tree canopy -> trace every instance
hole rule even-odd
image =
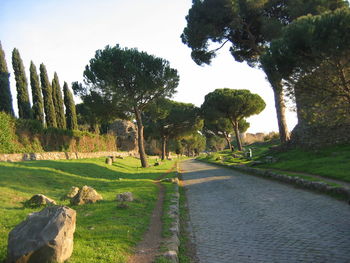
[[[64,105],[61,88],[58,77],[57,73],[55,71],[54,76],[54,77],[52,81],[52,94],[55,111],[56,117],[57,127],[63,129],[67,128],[66,127],[66,120],[64,112]]]
[[[208,65],[215,56],[217,51],[223,47],[226,43],[230,43],[230,52],[236,61],[241,62],[245,61],[251,66],[260,65],[260,57],[265,51],[272,40],[279,37],[283,27],[287,25],[297,18],[307,14],[317,15],[326,11],[348,6],[348,2],[344,0],[301,0],[295,1],[275,0],[193,0],[193,4],[186,17],[187,25],[184,29],[181,36],[183,43],[189,46],[192,50],[191,56],[194,61],[200,65],[204,63]],[[289,138],[285,115],[285,107],[283,91],[280,79],[273,75],[273,71],[264,69],[270,83],[274,91],[276,110],[281,141],[286,142]]]
[[[55,110],[53,102],[53,97],[52,88],[49,81],[46,68],[44,64],[40,64],[40,77],[43,96],[44,104],[45,118],[47,127],[57,127],[57,124]]]
[[[107,46],[102,50],[97,50],[94,58],[91,59],[84,72],[85,86],[76,86],[75,91],[83,97],[89,96],[94,92],[111,106],[110,113],[113,109],[122,110],[125,114],[133,113],[136,119],[138,127],[138,140],[140,157],[143,168],[148,165],[145,155],[143,133],[142,112],[147,105],[155,99],[163,97],[169,97],[174,93],[179,81],[179,77],[176,70],[170,67],[169,62],[165,60],[134,49],[122,48],[118,45],[113,47]]]
[[[226,88],[222,89],[217,89],[213,92],[209,93],[205,96],[205,100],[201,107],[201,108],[205,115],[210,116],[216,115],[218,119],[219,118],[225,118],[229,119],[234,129],[239,150],[242,150],[242,146],[239,134],[239,121],[243,119],[259,113],[264,109],[266,105],[262,98],[258,94],[253,94],[248,90],[237,90]]]
[[[162,142],[162,158],[164,161],[168,140],[182,137],[196,132],[202,129],[203,123],[200,117],[199,109],[192,104],[178,102],[163,98],[157,100],[148,107],[145,112],[145,125],[148,131],[153,137],[160,138]]]
[[[10,76],[5,58],[5,54],[3,49],[2,48],[1,41],[0,43],[0,111],[3,111],[13,116],[14,116],[14,112],[12,104],[12,96],[10,88],[9,76]]]
[[[39,78],[36,67],[32,61],[31,60],[30,67],[30,82],[32,93],[32,97],[33,107],[32,105],[33,117],[34,119],[39,121],[42,124],[44,124],[44,104],[42,94],[42,90],[40,86]]]
[[[72,130],[78,130],[78,126],[77,119],[76,109],[73,96],[71,91],[70,91],[67,83],[65,81],[63,87],[64,101],[66,112],[65,114],[66,120],[67,129]]]
[[[20,118],[28,119],[32,119],[32,114],[29,97],[28,90],[28,84],[22,59],[21,58],[18,49],[14,48],[12,55],[12,63],[15,75],[16,85],[17,91],[18,113]]]

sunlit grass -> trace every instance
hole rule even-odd
[[[111,166],[104,163],[104,158],[99,159],[66,160],[54,161],[36,161],[13,163],[0,163],[0,225],[0,262],[6,258],[7,244],[7,237],[10,230],[16,225],[26,218],[29,213],[41,210],[37,209],[24,208],[22,202],[28,199],[33,195],[40,193],[54,199],[58,204],[70,206],[69,201],[61,201],[60,198],[73,186],[79,186],[88,185],[94,188],[102,195],[104,200],[98,203],[71,207],[77,211],[77,226],[74,241],[74,252],[69,262],[125,262],[132,249],[141,238],[148,226],[151,213],[157,199],[158,188],[153,182],[173,166],[174,161],[163,162],[161,166],[152,166],[148,168],[140,168],[140,160],[133,158],[119,159]],[[116,194],[129,191],[134,194],[135,201],[129,204],[128,209],[118,209],[115,199]],[[150,160],[151,165],[154,160]]]

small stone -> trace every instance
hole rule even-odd
[[[83,186],[75,196],[75,197],[71,199],[71,204],[74,205],[80,205],[90,203],[94,203],[103,199],[101,195],[96,192],[96,190],[91,187],[87,186]]]
[[[35,194],[37,195],[32,196],[29,200],[25,202],[25,206],[32,207],[37,207],[49,205],[56,205],[56,202],[52,199],[49,198],[44,195],[40,194]]]
[[[108,165],[112,165],[113,161],[111,157],[107,157],[105,161],[106,164]]]
[[[133,195],[131,192],[123,192],[125,193],[117,194],[116,196],[116,200],[119,202],[132,202],[134,200]]]
[[[79,192],[79,188],[74,186],[72,186],[68,193],[61,198],[61,200],[71,199],[75,197],[78,193]]]
[[[162,255],[164,256],[164,257],[172,262],[178,262],[178,257],[176,251],[168,251]]]

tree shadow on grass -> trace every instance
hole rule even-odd
[[[40,168],[47,168],[56,170],[75,175],[82,177],[86,177],[90,178],[101,179],[113,180],[121,178],[126,179],[149,179],[154,180],[160,176],[164,172],[164,168],[160,167],[152,167],[144,169],[140,167],[128,165],[123,163],[115,163],[112,165],[107,165],[101,160],[96,163],[96,160],[90,161],[74,160],[52,161],[44,160],[46,161],[32,161],[15,163],[23,167]]]

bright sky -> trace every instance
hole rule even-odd
[[[190,49],[181,42],[180,36],[186,24],[185,17],[192,4],[191,0],[72,0],[1,0],[0,15],[0,40],[5,51],[6,59],[11,75],[11,87],[14,105],[17,109],[15,86],[11,61],[12,48],[18,48],[25,66],[28,80],[30,60],[39,68],[40,63],[44,63],[52,80],[54,71],[57,72],[62,86],[64,81],[70,83],[74,81],[82,81],[85,66],[94,55],[97,49],[102,49],[107,45],[113,46],[118,43],[123,47],[132,48],[136,47],[140,50],[167,59],[173,68],[178,70],[180,77],[180,84],[173,99],[183,102],[189,102],[199,106],[203,103],[206,94],[218,88],[248,89],[252,92],[258,94],[265,100],[267,107],[262,113],[247,120],[252,124],[248,132],[263,132],[278,131],[276,116],[274,105],[273,92],[265,78],[264,73],[257,69],[253,69],[244,64],[235,62],[227,50],[222,50],[210,66],[199,67],[191,60]],[[297,124],[296,114],[288,111],[287,118],[288,126],[290,130]]]

